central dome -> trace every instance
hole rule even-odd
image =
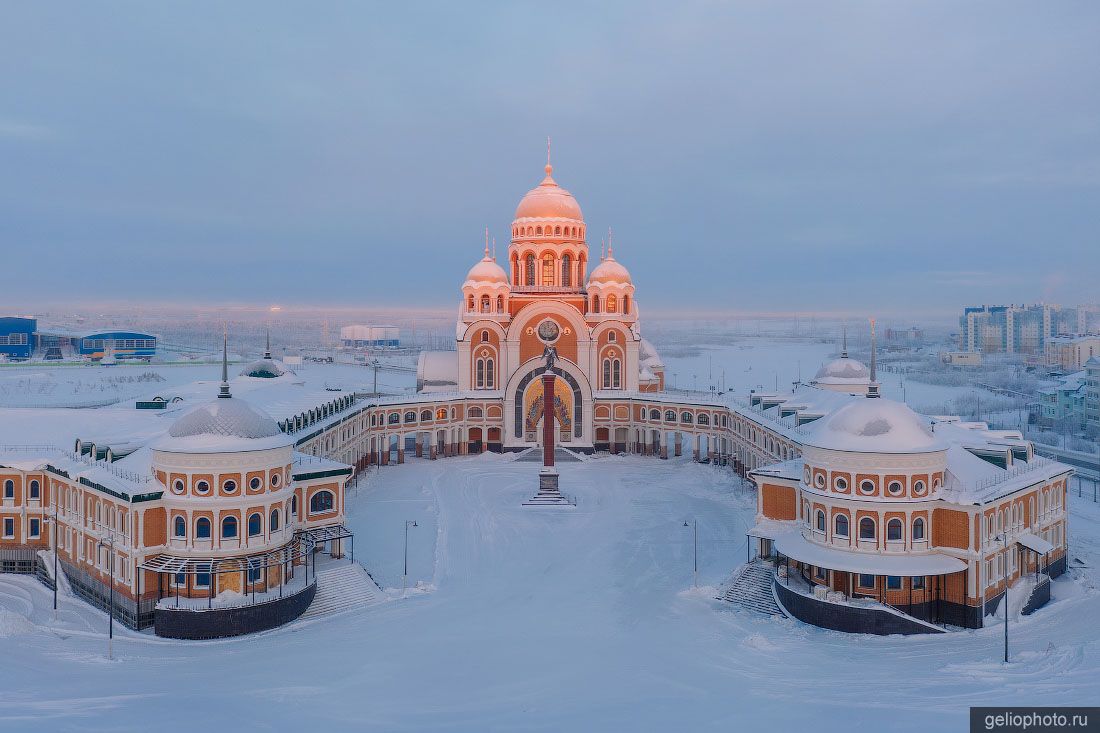
[[[203,435],[253,439],[273,437],[281,433],[277,423],[270,416],[239,399],[218,399],[206,404],[198,406],[175,421],[168,431],[168,435],[174,438],[179,438]]]
[[[932,433],[928,419],[920,416],[904,404],[886,399],[864,399],[855,400],[829,415],[814,422],[809,435],[802,443],[806,445],[827,450],[894,454],[925,453],[946,450],[946,446]]]
[[[546,176],[540,184],[525,195],[517,207],[515,214],[515,219],[528,218],[562,218],[580,221],[584,221],[580,206],[572,195],[566,190],[558,185],[551,176],[552,168],[549,164],[545,167]]]

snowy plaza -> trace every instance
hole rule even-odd
[[[62,597],[59,621],[51,621],[51,593],[29,576],[0,575],[0,649],[4,653],[6,702],[0,727],[16,730],[34,723],[55,730],[145,730],[152,718],[162,730],[222,729],[232,721],[248,721],[247,728],[280,727],[394,730],[728,730],[754,726],[829,730],[853,721],[879,729],[923,731],[961,728],[969,705],[1078,703],[1099,698],[1097,643],[1091,625],[1100,609],[1092,568],[1100,553],[1099,508],[1087,498],[1071,497],[1072,555],[1085,563],[1053,582],[1053,601],[1034,615],[1010,621],[1011,664],[1001,664],[1001,625],[946,635],[899,637],[853,636],[814,628],[790,619],[763,616],[713,598],[732,568],[744,561],[755,501],[747,485],[708,464],[630,456],[561,463],[562,485],[579,498],[576,510],[532,511],[519,506],[531,491],[538,464],[488,454],[435,462],[420,460],[372,470],[348,491],[348,523],[359,539],[357,551],[386,590],[387,600],[319,621],[304,619],[268,633],[221,641],[176,642],[116,627],[115,661],[105,660],[106,616],[74,598]],[[405,520],[418,522],[409,532],[409,593],[401,599]],[[699,521],[699,589],[692,588],[693,538],[689,523]]]

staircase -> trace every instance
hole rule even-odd
[[[357,563],[343,563],[336,567],[320,571],[316,573],[317,589],[314,600],[301,617],[302,619],[330,615],[379,602],[381,598],[377,587],[362,566]]]
[[[751,610],[770,615],[783,615],[773,596],[772,587],[774,568],[759,559],[742,566],[736,573],[720,595],[718,599],[740,605]]]
[[[555,464],[561,463],[580,462],[587,459],[587,457],[582,458],[581,455],[560,447],[555,447],[554,456]],[[530,462],[543,463],[543,456],[542,447],[536,448],[529,448],[517,454],[515,461],[520,462]]]

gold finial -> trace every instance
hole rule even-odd
[[[551,137],[547,135],[547,160],[545,168],[545,171],[548,177],[552,174],[551,155]]]
[[[485,259],[489,259],[489,231],[487,225],[484,230],[485,234],[484,255]]]

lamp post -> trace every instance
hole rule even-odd
[[[97,548],[108,547],[110,552],[108,565],[109,569],[110,598],[109,605],[109,623],[108,646],[107,658],[112,660],[113,629],[114,607],[114,595],[115,591],[114,582],[115,564],[114,537],[113,533],[109,533],[107,542],[100,540],[97,544]]]
[[[690,523],[686,520],[682,526],[686,528],[690,526],[693,528],[694,564],[693,562],[693,588],[698,588],[698,532],[697,519],[695,519]]]
[[[1004,566],[1004,573],[1005,589],[1003,605],[1004,607],[1004,662],[1007,664],[1009,660],[1008,653],[1008,619],[1009,615],[1008,574],[1008,549],[1007,532],[1002,532],[999,538],[1002,542],[1005,551]]]
[[[406,597],[407,587],[408,563],[408,531],[410,527],[416,527],[418,526],[415,520],[406,520],[405,523],[404,559],[403,584],[403,589],[402,598]]]
[[[52,504],[52,514],[45,519],[51,524],[53,539],[52,543],[53,565],[53,619],[56,623],[58,614],[58,587],[59,583],[58,574],[58,531],[57,504]]]

